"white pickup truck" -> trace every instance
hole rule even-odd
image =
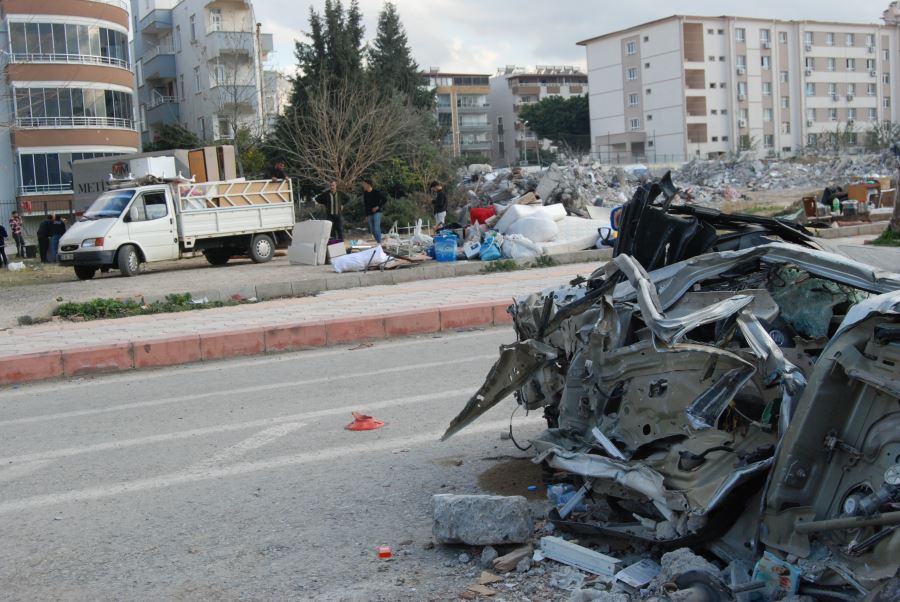
[[[58,255],[60,264],[73,267],[78,279],[92,279],[97,270],[117,269],[126,277],[138,274],[142,263],[178,259],[202,252],[211,265],[223,265],[233,256],[248,256],[256,263],[271,261],[276,248],[289,246],[295,219],[290,181],[279,182],[242,180],[195,183],[181,180],[156,183],[118,184],[119,188],[102,193],[60,240]]]

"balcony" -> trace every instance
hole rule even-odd
[[[17,196],[56,194],[73,193],[73,186],[71,182],[66,183],[60,183],[40,185],[25,185],[17,187]]]
[[[176,98],[167,96],[156,96],[147,106],[145,112],[147,125],[151,126],[167,124],[170,125],[180,122],[180,109]]]
[[[174,48],[168,46],[164,47],[159,46],[151,49],[142,56],[143,74],[145,80],[175,79],[176,75],[176,62]]]
[[[207,58],[212,59],[218,56],[234,55],[252,57],[255,51],[254,48],[253,33],[249,32],[235,31],[214,31],[208,33],[206,37]]]
[[[472,132],[479,131],[486,132],[490,130],[490,124],[487,122],[477,124],[465,124],[467,125],[459,124],[458,126],[458,130],[464,132]]]
[[[491,141],[484,141],[482,142],[473,142],[469,143],[463,142],[460,143],[460,151],[487,151],[491,150]]]
[[[472,106],[457,106],[457,112],[460,113],[470,114],[473,113],[481,113],[486,114],[486,110],[490,105],[486,103],[482,105]]]
[[[525,85],[520,85],[518,86],[513,86],[512,91],[513,95],[528,95],[539,96],[541,92],[541,88],[540,85],[527,86]]]
[[[117,58],[93,55],[54,53],[13,53],[8,55],[10,63],[28,64],[43,63],[93,64],[115,66],[130,70],[130,63],[126,60]]]
[[[142,34],[156,34],[172,30],[173,24],[172,9],[154,9],[142,18],[139,23],[139,28]]]
[[[42,117],[16,118],[16,127],[24,129],[60,129],[83,128],[101,128],[134,129],[134,121],[130,119],[109,117],[75,116],[66,117]]]
[[[221,85],[217,84],[213,84],[210,89],[210,94],[212,102],[222,111],[230,111],[236,108],[241,112],[253,112],[257,104],[258,91],[254,85],[242,85],[225,83]]]

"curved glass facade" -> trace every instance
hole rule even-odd
[[[16,123],[18,127],[110,127],[133,128],[133,94],[119,91],[90,88],[51,88],[15,88]]]
[[[19,22],[9,22],[10,56],[14,62],[61,62],[106,64],[130,68],[130,64],[127,35],[115,30],[94,25],[66,24],[61,23]]]

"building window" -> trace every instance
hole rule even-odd
[[[199,94],[201,91],[200,75],[200,71],[199,66],[193,68],[193,70],[195,89],[195,93]]]
[[[457,94],[457,108],[484,108],[488,106],[487,95],[469,94]],[[521,102],[525,104],[539,101],[537,96],[521,96]]]
[[[114,30],[92,25],[53,23],[13,22],[8,23],[9,49],[13,61],[24,61],[82,63],[104,64],[130,68],[127,35]]]
[[[807,109],[806,110],[806,117],[807,121],[811,122],[815,122],[816,120],[816,109],[814,108],[809,108]]]
[[[763,55],[762,57],[761,55],[761,65],[762,69],[767,70],[771,69],[771,62],[770,64],[771,57],[767,55]]]
[[[189,25],[190,41],[195,43],[196,39],[196,29],[195,16],[193,13],[189,18]]]
[[[877,108],[868,108],[867,115],[868,121],[872,122],[876,122],[878,118],[877,115]]]
[[[719,62],[725,62],[726,58],[725,56],[719,56]]]
[[[870,47],[874,47],[875,45],[875,35],[873,34],[866,34],[866,46]]]
[[[718,142],[718,136],[712,136],[711,138],[711,142]]]
[[[836,71],[836,59],[834,58],[828,58],[827,61],[827,65],[826,70],[830,72],[832,72]]]
[[[883,107],[886,108],[890,108],[891,104],[891,100],[890,97],[884,97],[883,100]]]
[[[222,31],[222,10],[219,8],[210,8],[210,17],[211,31]]]
[[[747,93],[747,84],[743,81],[739,81],[737,90],[739,99],[745,98]]]
[[[807,31],[805,32],[804,33],[804,44],[808,45],[812,45],[814,42],[814,36],[813,32]]]
[[[627,80],[632,81],[637,80],[637,68],[632,67],[627,69],[626,76]]]
[[[848,109],[848,120],[856,121],[857,117],[857,109],[852,107]]]
[[[735,57],[736,65],[739,68],[746,68],[746,55],[738,55]]]
[[[715,62],[716,58],[715,56],[709,56],[708,59],[709,62]]]
[[[762,95],[765,96],[772,96],[772,87],[771,82],[763,82],[762,85]]]
[[[630,120],[630,130],[632,131],[636,131],[640,130],[640,120],[635,118],[634,118]]]
[[[645,91],[646,96],[647,95],[650,95],[652,90],[649,88],[648,87]]]
[[[718,110],[716,109],[711,109],[710,112],[711,115],[716,115],[718,114]]]
[[[718,35],[724,35],[724,29],[718,29],[717,32]]]
[[[727,109],[721,109],[720,114],[722,115],[726,115],[727,113]]]
[[[838,111],[836,108],[832,108],[828,110],[829,112],[829,120],[832,121],[837,121],[838,119]]]
[[[644,65],[645,70],[650,68],[650,64],[651,63],[647,62]]]
[[[217,120],[218,134],[218,139],[229,139],[233,138],[231,124],[229,119],[225,116],[219,116]]]
[[[639,103],[638,94],[634,93],[630,93],[628,96],[628,106],[631,107],[637,107]]]
[[[637,46],[635,41],[631,41],[626,43],[626,52],[628,55],[632,55],[636,54],[637,50]]]
[[[179,77],[179,97],[182,102],[185,98],[185,91],[184,78],[184,74],[180,74]]]
[[[202,116],[197,118],[198,125],[198,129],[200,133],[200,137],[202,141],[206,141],[206,124],[205,117]]]
[[[770,134],[765,134],[763,138],[764,138],[764,147],[769,149],[774,148],[774,135]]]
[[[789,83],[789,72],[787,71],[781,71],[780,74],[780,82],[783,83]]]
[[[711,28],[708,28],[707,30],[707,34],[712,35],[715,33],[715,30]]]
[[[882,57],[884,61],[888,61],[890,57],[890,51],[886,49],[882,51]]]
[[[741,108],[743,109],[739,109],[739,119],[743,121],[748,121],[749,119],[749,110],[745,108]]]
[[[14,105],[16,116],[16,125],[23,128],[40,127],[66,127],[88,126],[133,128],[133,98],[131,93],[109,90],[86,88],[36,88],[15,88]]]
[[[810,71],[816,70],[815,69],[815,58],[813,57],[806,57],[805,60],[805,68]]]
[[[789,109],[790,107],[789,97],[785,96],[781,96],[781,103],[780,105],[782,109]]]
[[[827,94],[833,97],[837,95],[837,84],[835,83],[829,83],[827,86]]]
[[[856,70],[856,59],[854,58],[849,58],[847,59],[846,60],[846,70],[851,72]]]
[[[853,33],[849,33],[847,34],[846,35],[846,46],[851,47],[855,45],[855,36]]]
[[[709,86],[711,90],[712,89],[716,89],[717,88],[717,84],[714,82],[710,82]]]
[[[147,131],[148,127],[146,117],[146,106],[142,103],[139,108],[139,115],[141,130],[143,132]]]
[[[79,160],[117,155],[121,153],[86,152],[77,153],[24,153],[19,155],[19,180],[20,192],[24,194],[34,193],[65,192],[72,190],[72,162]]]
[[[735,28],[735,41],[739,43],[745,43],[746,39],[746,32],[745,28]]]
[[[773,120],[774,116],[774,112],[772,108],[764,108],[763,111],[763,121],[768,122],[774,121]]]
[[[867,96],[876,96],[877,92],[877,84],[873,84],[869,83],[871,84],[867,84]]]
[[[817,143],[818,135],[814,133],[811,133],[807,134],[807,145],[813,147],[817,146]]]
[[[643,42],[645,43],[649,42],[649,36],[643,36]]]
[[[870,71],[874,71],[876,68],[876,61],[873,59],[867,59],[866,62],[866,70]]]
[[[826,45],[829,46],[834,46],[835,44],[835,34],[832,32],[828,32],[830,33],[826,33]]]
[[[787,32],[783,31],[779,31],[781,32],[778,32],[779,43],[783,44],[787,44],[788,39],[787,38]]]
[[[815,96],[815,83],[811,82],[807,82],[805,85],[805,94],[808,98],[809,97]]]
[[[653,118],[652,114],[647,114],[646,116],[646,120],[649,121],[651,121]]]
[[[176,52],[181,52],[181,32],[180,25],[176,25],[174,35],[174,48]]]
[[[760,41],[765,44],[771,42],[771,33],[769,29],[760,29]]]
[[[728,136],[722,136],[721,138],[722,142],[727,142],[728,140]]]
[[[855,96],[856,94],[856,84],[854,83],[849,83],[847,86],[847,92],[848,96]]]
[[[884,84],[889,84],[890,82],[890,76],[889,72],[884,72],[883,75],[882,80]]]
[[[791,133],[790,126],[790,122],[782,122],[782,133],[785,134],[789,134]]]

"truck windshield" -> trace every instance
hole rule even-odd
[[[128,189],[103,192],[82,216],[87,219],[96,219],[112,217],[119,217],[134,195],[134,190]]]

